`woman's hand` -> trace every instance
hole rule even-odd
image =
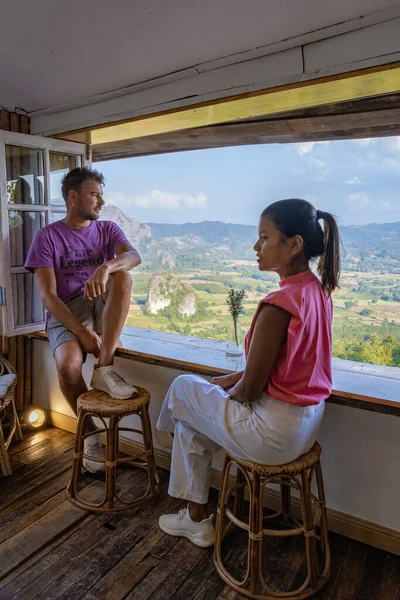
[[[243,386],[241,385],[241,381],[239,381],[229,392],[230,399],[236,401],[240,403],[249,403],[250,401],[244,393]]]
[[[243,374],[243,370],[239,372],[236,372],[225,375],[212,378],[211,383],[217,385],[223,389],[227,390],[231,388],[239,381]]]

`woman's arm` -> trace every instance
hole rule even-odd
[[[250,347],[245,370],[242,377],[235,386],[231,389],[230,394],[231,398],[241,403],[251,402],[259,398],[269,379],[272,370],[284,344],[286,343],[288,327],[292,316],[290,313],[274,305],[264,304],[261,309],[256,321]]]

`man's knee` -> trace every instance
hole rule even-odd
[[[78,361],[70,361],[66,362],[60,362],[56,364],[58,376],[61,383],[67,385],[73,385],[77,384],[80,380],[82,376],[82,363]]]
[[[130,290],[132,286],[132,277],[130,273],[126,271],[122,270],[111,274],[110,279],[112,285],[116,285],[119,288],[126,289]]]
[[[69,385],[73,385],[80,380],[82,373],[83,355],[82,350],[78,342],[73,341],[69,341],[62,344],[56,348],[54,355],[58,376],[61,382]]]

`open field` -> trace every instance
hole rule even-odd
[[[260,274],[254,261],[240,260],[224,260],[222,264],[217,265],[218,270],[183,269],[173,274],[176,278],[192,286],[199,302],[206,311],[200,318],[196,315],[190,318],[171,319],[164,315],[162,311],[156,315],[146,314],[146,303],[149,281],[154,273],[149,270],[142,270],[135,273],[131,307],[127,324],[137,326],[226,341],[230,324],[230,319],[226,302],[226,297],[230,287],[247,290],[244,305],[244,312],[241,316],[241,326],[243,333],[247,331],[259,300],[268,293],[278,287],[278,279],[276,275]],[[334,322],[334,355],[341,358],[394,366],[400,366],[400,274],[391,274],[379,272],[342,272],[341,289],[334,294],[335,317]]]

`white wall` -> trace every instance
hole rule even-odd
[[[327,404],[326,413],[320,434],[318,438],[323,448],[323,468],[328,507],[336,510],[395,530],[400,531],[400,512],[399,508],[400,488],[400,418],[331,404]],[[34,340],[33,363],[33,404],[67,415],[73,416],[58,387],[54,363],[48,343]],[[153,429],[164,397],[169,385],[181,372],[124,359],[116,359],[116,364],[125,374],[128,380],[149,390],[151,394],[150,412]],[[85,380],[89,381],[94,358],[90,357],[84,367]],[[215,456],[213,466],[218,469],[222,468],[223,452]],[[159,447],[155,438],[154,445]]]

